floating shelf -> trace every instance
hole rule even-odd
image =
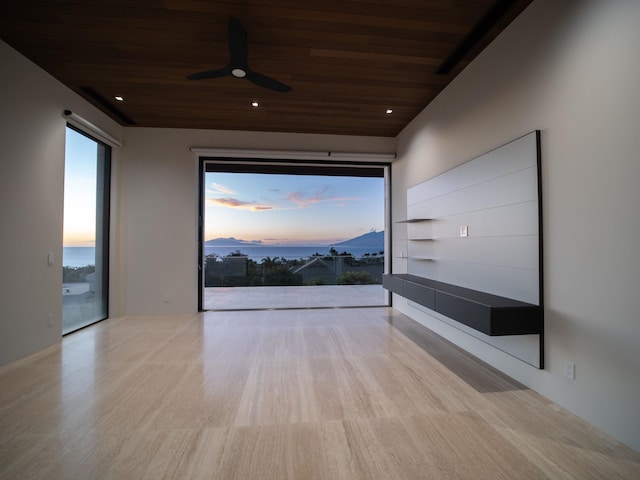
[[[542,334],[544,325],[543,307],[441,282],[409,274],[388,274],[383,276],[383,287],[388,290],[426,307],[487,335],[494,336],[536,334]]]

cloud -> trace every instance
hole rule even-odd
[[[206,204],[209,205],[246,210],[255,211],[260,211],[271,210],[275,208],[270,205],[262,204],[258,204],[254,202],[249,202],[240,200],[233,198],[217,198],[215,199],[209,198],[206,199]]]
[[[305,194],[301,192],[290,192],[287,196],[288,201],[295,204],[299,208],[306,208],[313,204],[320,202],[323,199],[318,197],[313,197],[305,198]]]
[[[333,202],[336,207],[346,207],[349,202],[357,201],[360,199],[355,198],[334,196],[331,186],[324,186],[311,192],[297,191],[287,193],[272,189],[270,191],[280,193],[280,201],[273,203],[268,199],[263,199],[260,201],[247,201],[236,198],[230,194],[217,198],[206,198],[206,205],[215,206],[253,211],[280,210],[291,210],[309,208],[314,205],[323,202]],[[219,184],[213,183],[209,186],[216,191],[209,191],[210,194],[220,195],[229,192],[233,193],[231,190]],[[282,204],[283,199],[288,205]]]
[[[237,193],[231,189],[223,185],[214,182],[210,184],[210,186],[209,193],[216,194],[233,195]]]
[[[348,202],[359,200],[356,198],[332,196],[331,189],[328,185],[312,193],[307,193],[299,191],[291,192],[287,195],[287,200],[297,206],[297,208],[307,208],[315,204],[323,202],[335,202],[336,206],[341,207],[345,207]]]

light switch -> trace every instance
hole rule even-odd
[[[465,225],[460,227],[460,237],[467,237],[468,235],[468,226]]]
[[[55,254],[53,251],[49,251],[51,252],[48,252],[47,262],[48,266],[53,266],[55,261]]]
[[[570,361],[565,361],[563,374],[566,380],[570,381],[574,381],[575,379],[575,363],[574,363]]]

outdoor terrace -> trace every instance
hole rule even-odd
[[[204,310],[281,309],[306,308],[354,307],[387,306],[387,293],[379,283],[372,285],[333,285],[311,286],[270,286],[248,287],[208,287],[204,289],[203,306]]]

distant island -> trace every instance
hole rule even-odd
[[[222,238],[217,238],[206,241],[205,244],[207,246],[255,246],[266,245],[260,240],[249,241],[237,239],[233,237],[228,237],[224,238],[220,237]]]
[[[380,251],[384,250],[384,231],[374,231],[351,239],[336,243],[327,245],[333,247],[370,247],[376,251]],[[252,240],[250,241],[239,239],[232,237],[221,237],[219,238],[211,239],[205,242],[205,246],[272,246],[262,242],[261,240]]]

